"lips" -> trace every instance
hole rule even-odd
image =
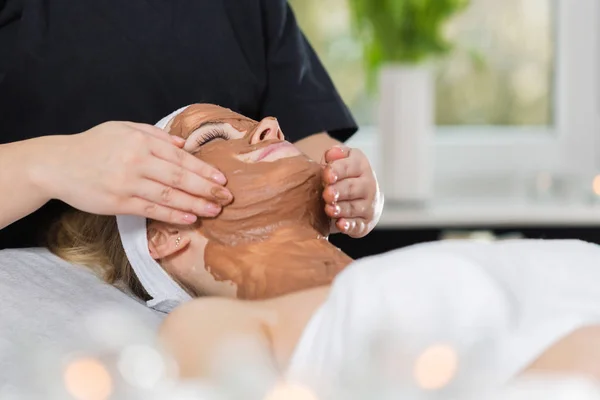
[[[289,142],[285,141],[280,141],[282,142],[275,143],[268,146],[262,150],[262,151],[257,158],[256,161],[257,162],[262,160],[272,153],[280,149],[280,148],[284,148],[292,145]]]

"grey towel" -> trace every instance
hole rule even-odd
[[[156,330],[165,315],[149,309],[141,301],[102,281],[86,268],[72,265],[63,261],[46,250],[37,249],[4,250],[0,252],[0,387],[27,368],[31,368],[35,354],[27,354],[27,344],[30,343],[32,349],[67,349],[77,343],[81,343],[89,333],[85,328],[85,317],[100,309],[110,309],[121,310],[135,317],[136,321],[149,329]]]

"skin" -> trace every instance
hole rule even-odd
[[[49,136],[7,144],[0,145],[0,191],[13,195],[0,197],[0,229],[36,210],[51,199],[59,199],[80,210],[101,215],[133,214],[171,223],[191,224],[197,220],[197,215],[212,216],[219,210],[214,207],[214,187],[221,187],[227,181],[219,171],[184,151],[182,141],[153,126],[126,122],[109,122],[97,126],[83,133],[65,136]]]
[[[259,198],[251,194],[241,197],[216,219],[204,219],[196,226],[181,226],[154,221],[149,224],[149,252],[169,274],[192,294],[247,298],[263,298],[329,283],[338,271],[352,261],[325,239],[328,221],[323,211],[318,210],[324,205],[319,199],[319,190],[315,191],[311,206],[298,213],[290,213],[289,208],[270,208],[269,214],[264,214],[261,203],[272,195],[260,189],[260,185],[256,188]],[[304,190],[309,190],[320,177],[319,165],[307,159],[296,147],[286,141],[275,118],[265,118],[259,123],[228,110],[212,105],[194,105],[170,122],[167,127],[173,135],[180,135],[185,141],[184,148],[190,153],[231,173],[231,189],[238,194],[243,193],[244,178],[255,182],[266,176],[282,180],[280,190],[289,185],[290,192],[273,192],[281,205],[283,201],[307,200]],[[259,229],[269,229],[258,242],[256,236],[244,245],[243,227],[236,221],[241,221],[254,236]],[[287,174],[303,174],[299,182],[314,182],[306,186],[296,186]],[[272,257],[264,256],[281,247],[287,248],[274,264]],[[229,242],[220,234],[235,235],[235,244]],[[290,252],[312,256],[287,257]],[[231,199],[223,193],[225,206]],[[276,219],[277,223],[272,226],[268,216]],[[314,178],[308,181],[304,178],[305,172]],[[292,223],[295,229],[287,229],[285,223]],[[315,226],[311,222],[311,215],[317,217]],[[246,218],[250,206],[250,214],[258,217]],[[287,269],[281,269],[279,262],[285,263]],[[240,254],[236,259],[231,253]],[[280,162],[288,157],[289,162]],[[213,242],[207,239],[213,235]]]
[[[221,346],[226,346],[228,338],[237,337],[241,334],[254,341],[269,352],[273,363],[281,373],[284,373],[301,335],[311,316],[325,300],[329,291],[329,287],[322,287],[265,301],[248,301],[204,298],[196,299],[180,307],[167,317],[159,332],[161,340],[180,367],[179,373],[181,379],[210,378],[213,358],[216,350]],[[520,376],[577,376],[600,381],[600,326],[590,326],[578,329],[552,345],[518,375]]]
[[[185,282],[201,292],[222,296],[218,298],[199,298],[182,305],[167,317],[160,331],[161,339],[179,364],[182,378],[210,377],[211,361],[215,350],[227,344],[227,339],[233,335],[246,335],[268,351],[274,364],[282,373],[286,370],[289,360],[306,325],[315,311],[325,300],[329,292],[329,284],[265,300],[246,301],[222,297],[233,297],[233,288],[229,283],[216,281],[202,268],[188,268],[200,259],[206,245],[206,239],[196,230],[185,231],[177,227],[156,223],[151,228],[149,247],[153,256],[165,259],[163,266],[181,282]],[[579,329],[554,344],[522,371],[522,375],[537,374],[574,374],[600,379],[600,369],[597,362],[600,346],[600,327],[591,326]],[[264,119],[258,126],[250,140],[250,146],[260,144],[261,140],[283,140],[283,135],[275,119]],[[283,147],[277,152],[273,152],[259,162],[260,151],[241,153],[236,156],[246,163],[262,162],[266,163],[297,155],[299,151],[291,147]],[[187,149],[194,153],[197,140],[207,133],[208,129],[201,128],[185,136]],[[232,139],[241,139],[245,133],[227,125],[226,130]],[[215,139],[210,146],[218,146],[223,139]],[[179,246],[175,244],[175,238],[180,238]]]
[[[360,149],[356,149],[345,146],[325,133],[321,133],[299,141],[295,143],[304,153],[314,160],[319,160],[328,167],[323,175],[323,182],[325,186],[323,197],[328,206],[325,211],[332,219],[332,233],[341,232],[355,238],[363,237],[373,230],[381,216],[384,202],[375,174],[366,156]],[[321,153],[310,149],[328,149]]]
[[[149,224],[149,248],[151,256],[160,261],[161,266],[188,290],[195,294],[225,297],[235,297],[237,289],[232,281],[219,282],[206,269],[204,263],[204,252],[208,243],[206,238],[199,230],[192,226],[175,226],[156,221]],[[283,135],[276,120],[272,119],[263,119],[256,130],[256,135],[250,140],[254,145],[263,141],[276,139],[283,140]],[[187,143],[187,150],[192,154],[199,150],[197,140],[204,140],[216,126],[210,125],[196,130],[182,139]],[[300,150],[292,146],[272,153],[268,157],[260,162],[267,162],[300,154]],[[230,139],[243,139],[245,132],[237,130],[229,124],[222,124],[222,127]],[[262,149],[239,157],[241,161],[250,163],[259,156]],[[225,139],[218,138],[211,141],[217,143]],[[227,204],[230,200],[226,198],[223,205]],[[268,133],[261,138],[261,132]],[[171,123],[166,128],[170,129]]]
[[[178,363],[181,379],[210,377],[213,354],[221,346],[226,346],[228,338],[242,334],[256,342],[268,350],[277,369],[283,373],[287,366],[302,332],[314,312],[325,300],[329,291],[329,285],[268,300],[258,301],[248,301],[218,298],[199,298],[180,306],[167,317],[161,326],[159,336],[165,347]]]
[[[324,172],[323,177],[325,188],[323,197],[327,204],[326,213],[332,218],[337,230],[355,238],[360,238],[365,236],[374,229],[381,216],[384,201],[374,173],[367,158],[360,149],[353,149],[339,144],[330,149],[325,153],[323,162],[327,167]]]
[[[3,211],[0,215],[0,229],[37,210],[51,198],[32,178],[32,173],[35,163],[31,158],[31,154],[41,154],[40,150],[49,139],[44,138],[19,142],[0,145],[0,191],[6,193],[11,192],[13,196],[0,196],[0,207]]]
[[[194,224],[199,217],[209,217],[218,214],[222,201],[213,197],[215,186],[222,186],[227,182],[221,172],[184,152],[182,142],[151,125],[126,122],[112,121],[94,127],[87,131],[73,135],[54,135],[0,145],[0,191],[13,194],[0,197],[0,229],[34,212],[52,199],[61,200],[77,209],[91,213],[106,215],[131,214],[173,224]],[[349,151],[344,155],[337,154],[324,156],[332,147],[341,144],[325,133],[319,133],[298,141],[296,146],[316,161],[321,157],[330,165],[338,179],[326,178],[324,183],[339,193],[340,213],[336,212],[335,201],[329,200],[333,207],[326,210],[335,221],[335,228],[354,237],[362,237],[372,230],[381,214],[383,203],[375,177],[363,154],[357,151]]]

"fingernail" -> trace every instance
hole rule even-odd
[[[332,171],[331,173],[332,183],[336,183],[338,180],[338,175]]]
[[[333,199],[333,201],[334,203],[338,201],[340,194],[338,190],[336,189],[332,189]]]
[[[344,154],[346,153],[347,149],[346,147],[340,145],[336,145],[333,147],[338,149]]]
[[[212,203],[208,203],[205,207],[206,212],[210,215],[216,215],[221,211],[221,207],[219,205]]]
[[[215,187],[211,189],[211,194],[217,199],[221,201],[230,201],[232,197],[232,195],[230,191],[224,188],[219,188]]]
[[[193,223],[197,221],[197,216],[189,214],[185,214],[184,216],[183,214],[182,220],[186,223]]]
[[[348,221],[346,221],[343,225],[343,231],[345,231],[345,232],[349,230],[350,226],[350,222]]]
[[[338,216],[341,212],[341,209],[339,205],[335,204],[333,207],[333,214],[334,216]]]
[[[226,184],[227,181],[225,176],[223,174],[219,173],[216,173],[210,178],[214,181],[222,185]]]

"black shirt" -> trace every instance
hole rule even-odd
[[[0,0],[0,144],[44,135],[77,133],[110,119],[154,123],[172,111],[187,104],[203,102],[218,104],[255,119],[270,116],[277,117],[288,140],[293,141],[324,130],[343,141],[356,130],[355,122],[340,98],[325,70],[298,27],[293,14],[285,0]],[[49,224],[66,206],[57,202],[51,202],[38,212],[0,231],[0,248],[38,245]]]

